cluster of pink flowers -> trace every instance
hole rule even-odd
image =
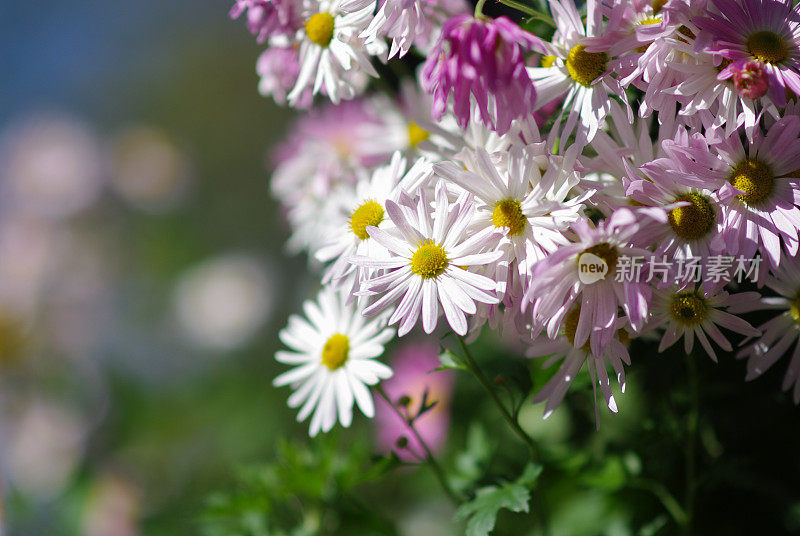
[[[310,433],[350,423],[355,403],[370,417],[374,410],[367,386],[391,376],[391,370],[376,361],[389,339],[420,329],[427,334],[453,332],[469,341],[486,328],[523,340],[529,357],[546,357],[561,367],[533,399],[545,403],[545,416],[556,408],[584,364],[610,410],[617,411],[612,374],[623,392],[631,342],[652,340],[661,352],[679,342],[688,355],[696,344],[715,361],[718,348],[747,359],[747,380],[757,377],[785,355],[791,355],[783,386],[800,403],[800,98],[800,9],[788,0],[589,0],[579,9],[573,0],[548,0],[549,11],[533,18],[554,23],[555,31],[548,40],[529,32],[533,26],[503,17],[492,19],[453,0],[238,0],[232,15],[246,14],[249,30],[269,45],[258,65],[262,92],[298,108],[313,107],[279,151],[271,188],[287,212],[293,250],[307,252],[324,285],[318,303],[306,303],[306,318],[293,317],[281,338],[292,352],[280,352],[277,360],[295,366],[275,381],[295,387],[288,404],[302,407],[301,419],[315,411]],[[757,309],[772,310],[773,319],[755,328],[743,316]],[[645,260],[641,270],[618,277],[634,257]],[[714,266],[714,278],[686,266]],[[414,72],[407,57],[425,57]],[[534,8],[514,1],[512,7],[533,12]],[[393,74],[377,83],[378,72]]]

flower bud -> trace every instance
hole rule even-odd
[[[733,83],[735,88],[742,96],[753,99],[760,98],[766,94],[769,86],[767,75],[760,61],[752,60],[744,64],[741,69],[735,69],[733,76]]]

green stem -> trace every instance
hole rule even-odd
[[[431,450],[413,424],[413,420],[408,415],[403,413],[397,405],[390,398],[386,393],[380,384],[373,387],[380,397],[384,399],[392,408],[399,417],[405,421],[412,433],[424,450],[425,456],[425,462],[429,465],[443,490],[452,501],[457,505],[464,501],[452,487],[447,479],[446,473],[433,455]]]
[[[693,355],[687,355],[686,359],[689,376],[691,407],[687,419],[686,473],[685,508],[687,517],[686,530],[687,534],[691,534],[694,514],[694,508],[696,493],[696,448],[699,418],[699,381],[696,363]]]
[[[483,8],[486,2],[486,0],[478,0],[478,1],[475,8],[474,14],[474,18],[478,19],[479,18],[483,17]]]
[[[517,421],[508,410],[500,399],[493,387],[472,356],[463,338],[459,337],[460,344],[465,357],[465,364],[490,396],[492,400],[499,410],[503,417],[517,436],[525,442],[529,449],[531,458],[538,459],[537,447],[534,441],[521,427]]]
[[[546,23],[555,28],[556,27],[555,22],[552,17],[529,6],[515,0],[496,0],[500,3],[526,14],[532,18]]]
[[[686,512],[679,502],[662,483],[646,479],[638,478],[630,481],[631,486],[648,491],[658,498],[667,511],[680,526],[687,527],[689,519]]]

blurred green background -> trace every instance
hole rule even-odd
[[[285,136],[290,114],[257,95],[254,67],[259,48],[241,24],[228,19],[229,2],[176,0],[47,0],[39,2],[0,2],[0,138],[0,192],[4,193],[0,206],[0,349],[2,353],[2,481],[6,531],[12,535],[123,534],[191,534],[206,495],[229,480],[234,466],[270,456],[276,438],[292,427],[293,415],[284,409],[284,394],[270,387],[277,330],[308,292],[303,260],[282,254],[287,231],[267,188],[267,149]],[[212,312],[228,307],[239,320],[225,320]],[[50,177],[66,181],[47,190]]]

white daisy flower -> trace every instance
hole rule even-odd
[[[408,154],[417,154],[422,155],[435,162],[446,160],[462,160],[462,151],[473,152],[480,148],[491,154],[506,152],[511,146],[521,146],[540,141],[538,128],[532,116],[515,120],[507,133],[500,135],[478,120],[479,112],[476,104],[472,104],[472,119],[464,130],[459,126],[452,110],[448,110],[439,121],[434,120],[431,115],[431,97],[412,84],[403,84],[401,88],[398,106],[383,106],[382,111],[382,118],[388,126],[386,138],[387,144],[394,148],[401,148]]]
[[[612,77],[609,67],[610,56],[605,52],[588,48],[592,37],[599,37],[603,31],[603,17],[597,0],[590,0],[586,3],[588,13],[585,27],[573,0],[551,0],[549,3],[557,28],[552,44],[545,42],[546,54],[542,60],[542,67],[528,67],[528,73],[537,91],[537,109],[566,94],[562,109],[569,112],[566,122],[560,133],[561,139],[566,140],[575,131],[575,144],[581,147],[592,140],[610,111],[611,94],[625,99],[625,93],[617,80]],[[551,131],[551,139],[560,134],[557,125]],[[629,121],[634,119],[628,106]]]
[[[474,195],[476,199],[476,213],[469,229],[475,233],[485,228],[500,228],[505,230],[505,236],[499,238],[496,247],[504,252],[500,266],[516,267],[520,277],[528,274],[530,266],[569,241],[563,234],[571,224],[580,218],[585,196],[566,200],[570,190],[580,181],[571,166],[564,167],[544,164],[548,171],[541,175],[542,161],[549,161],[541,144],[523,148],[515,147],[501,157],[502,161],[498,167],[487,152],[482,149],[473,152],[464,160],[475,163],[466,169],[452,162],[445,162],[433,165],[435,173]],[[507,280],[509,275],[503,275],[499,280]]]
[[[424,189],[415,200],[401,193],[399,203],[386,201],[386,211],[397,229],[397,233],[391,233],[375,227],[366,227],[371,238],[388,249],[388,259],[375,259],[354,255],[352,262],[363,267],[385,269],[385,273],[362,282],[360,295],[378,295],[377,300],[364,310],[366,315],[378,313],[399,300],[399,304],[389,320],[390,324],[400,322],[398,333],[402,336],[409,332],[417,322],[421,314],[424,331],[429,334],[435,329],[442,309],[453,331],[460,335],[466,334],[468,328],[466,315],[476,314],[476,303],[497,303],[496,282],[489,278],[470,271],[471,267],[497,262],[503,252],[485,250],[501,232],[490,226],[470,236],[467,230],[476,210],[471,195],[465,192],[454,204],[449,201],[444,183],[438,182],[432,212],[430,198]]]
[[[360,255],[372,258],[384,258],[386,253],[385,248],[371,240],[366,230],[369,225],[385,229],[393,227],[390,219],[386,217],[385,204],[386,200],[396,200],[402,186],[409,182],[413,184],[426,181],[428,176],[432,173],[430,164],[424,159],[419,159],[404,177],[406,162],[399,152],[395,152],[389,165],[376,170],[370,179],[364,178],[358,182],[349,205],[352,209],[346,223],[340,226],[330,236],[328,243],[316,252],[316,258],[321,262],[333,262],[326,271],[322,281],[323,284],[332,283],[350,295],[353,291],[355,284],[372,272],[349,263],[351,255]]]
[[[289,408],[301,407],[297,417],[299,423],[313,413],[309,429],[310,436],[329,431],[338,420],[345,428],[351,424],[354,400],[364,415],[371,418],[374,414],[373,400],[367,387],[392,376],[392,369],[375,359],[383,353],[385,344],[394,337],[394,329],[385,328],[385,315],[368,321],[354,304],[346,304],[346,296],[330,288],[320,291],[316,302],[309,300],[302,305],[307,319],[293,314],[289,319],[288,326],[279,333],[280,340],[292,350],[276,352],[276,360],[295,367],[273,379],[273,386],[291,385],[295,392],[288,399]]]
[[[359,36],[372,19],[376,4],[376,0],[324,0],[320,2],[306,0],[302,16],[305,25],[297,34],[296,38],[300,44],[300,71],[295,86],[286,98],[293,106],[308,87],[313,87],[313,93],[318,94],[322,88],[334,104],[343,99],[352,99],[356,94],[352,77],[364,72],[374,77],[379,77],[369,60],[370,55],[385,55],[386,45],[382,40],[368,42]]]

